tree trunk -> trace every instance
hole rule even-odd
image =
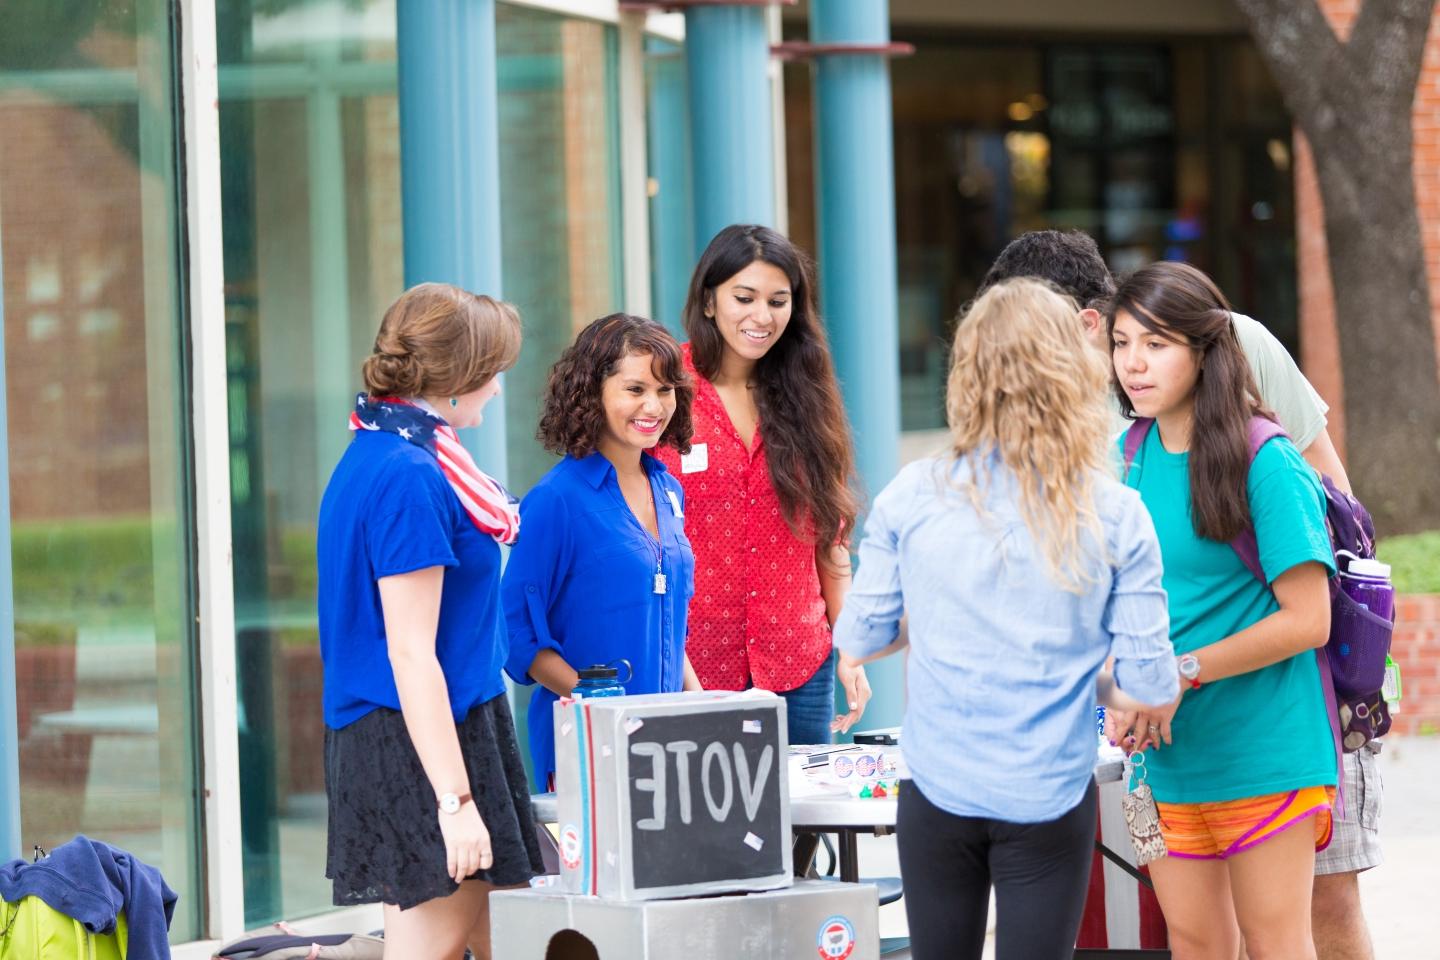
[[[1323,205],[1345,392],[1347,435],[1347,469],[1357,494],[1371,511],[1382,534],[1440,528],[1440,378],[1437,374],[1436,337],[1414,187],[1412,108],[1434,0],[1366,0],[1348,43],[1340,43],[1312,0],[1237,0],[1294,116],[1313,148]]]
[[[1414,187],[1408,115],[1403,138],[1388,140],[1393,149],[1383,162],[1358,162],[1344,142],[1315,153],[1323,203],[1345,393],[1347,468],[1356,492],[1371,511],[1382,534],[1440,528],[1440,382],[1437,378],[1436,343]]]

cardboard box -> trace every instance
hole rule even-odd
[[[767,691],[685,693],[559,701],[554,706],[557,802],[562,885],[565,892],[625,900],[641,900],[784,888],[792,883],[791,826],[788,789],[785,700]]]
[[[542,889],[493,892],[490,899],[492,956],[509,960],[565,960],[594,957],[600,960],[791,960],[800,956],[828,960],[879,960],[877,892],[875,886],[806,879],[783,890],[699,899],[625,902],[570,895]]]

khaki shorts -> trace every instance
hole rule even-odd
[[[1344,779],[1342,798],[1333,818],[1333,837],[1328,847],[1316,854],[1315,873],[1319,875],[1360,872],[1379,865],[1384,861],[1379,836],[1379,823],[1382,807],[1383,782],[1375,760],[1381,745],[1371,744],[1343,756]]]

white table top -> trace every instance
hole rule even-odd
[[[792,797],[790,802],[792,824],[794,828],[891,827],[896,823],[897,804],[891,798],[863,799],[838,795]],[[1098,755],[1094,773],[1097,782],[1117,781],[1123,776],[1123,761],[1116,752]],[[557,803],[555,793],[532,796],[532,809],[537,820],[549,823],[557,820]]]

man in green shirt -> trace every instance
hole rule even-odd
[[[1344,815],[1335,817],[1331,846],[1317,854],[1312,902],[1312,932],[1319,960],[1373,960],[1374,955],[1359,896],[1358,873],[1382,863],[1378,826],[1382,784],[1375,766],[1375,753],[1368,748],[1344,755]],[[1274,412],[1306,462],[1349,492],[1349,480],[1327,431],[1328,408],[1279,341],[1258,320],[1232,312],[1232,322],[1259,389],[1261,402]],[[1082,232],[1045,230],[1025,233],[1005,247],[983,280],[979,292],[1010,277],[1025,276],[1049,280],[1082,306],[1078,315],[1092,343],[1108,355],[1110,351],[1103,311],[1117,288],[1094,240]],[[1114,411],[1117,432],[1129,424],[1120,414],[1117,399]]]

